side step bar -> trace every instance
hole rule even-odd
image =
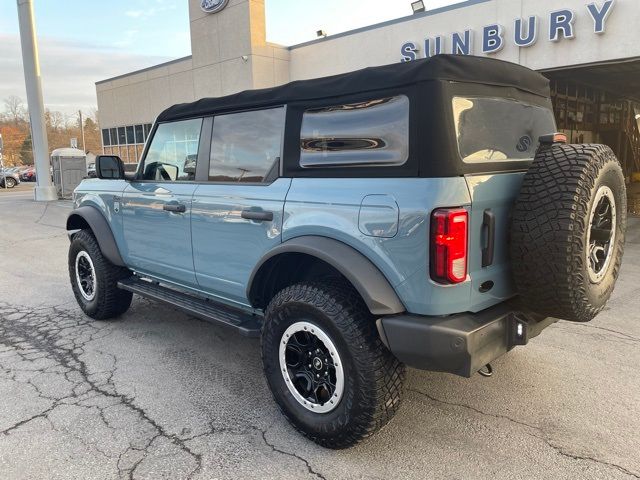
[[[216,324],[226,325],[235,329],[241,334],[248,337],[259,337],[261,329],[261,321],[260,317],[208,300],[194,296],[132,276],[118,282],[118,287],[150,299],[166,303],[198,318]]]

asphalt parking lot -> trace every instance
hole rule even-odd
[[[578,479],[640,478],[640,219],[631,219],[621,278],[608,308],[590,324],[556,323],[524,348],[519,347],[495,363],[494,377],[468,379],[410,370],[404,405],[393,422],[373,438],[350,450],[326,451],[298,435],[279,414],[262,376],[258,343],[136,296],[131,310],[117,322],[94,322],[83,316],[69,288],[66,259],[68,242],[63,226],[70,202],[34,203],[29,185],[0,193],[0,476],[4,479],[216,478],[221,479],[373,479],[404,478],[506,479],[519,478]]]

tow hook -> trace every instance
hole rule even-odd
[[[491,377],[493,374],[493,368],[490,364],[486,364],[484,367],[479,370],[478,371],[479,374],[484,377]]]

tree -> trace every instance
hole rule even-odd
[[[17,125],[26,121],[26,112],[23,101],[18,96],[12,95],[4,100],[5,110],[5,114],[9,120],[15,125]]]
[[[3,158],[5,166],[13,166],[19,164],[20,153],[22,145],[27,135],[27,129],[24,128],[24,125],[20,126],[15,126],[8,124],[0,124],[0,134],[2,135],[4,144]]]
[[[33,165],[34,163],[31,134],[29,133],[25,139],[20,150],[20,158],[23,165]]]

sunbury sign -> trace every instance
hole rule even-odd
[[[484,54],[495,54],[502,50],[509,41],[521,48],[528,48],[539,42],[541,37],[550,42],[557,42],[563,39],[575,39],[575,23],[578,19],[578,13],[570,9],[560,9],[549,13],[548,18],[542,19],[535,15],[524,18],[517,18],[509,28],[497,23],[484,26],[480,31],[471,29],[440,36],[428,37],[421,43],[410,41],[404,43],[401,48],[402,61],[411,61],[421,58],[426,58],[443,53],[450,53],[467,55]],[[593,32],[598,35],[606,33],[606,20],[615,8],[615,0],[607,0],[602,2],[585,5],[584,18],[590,18],[593,23]],[[479,45],[475,42],[479,39]]]

